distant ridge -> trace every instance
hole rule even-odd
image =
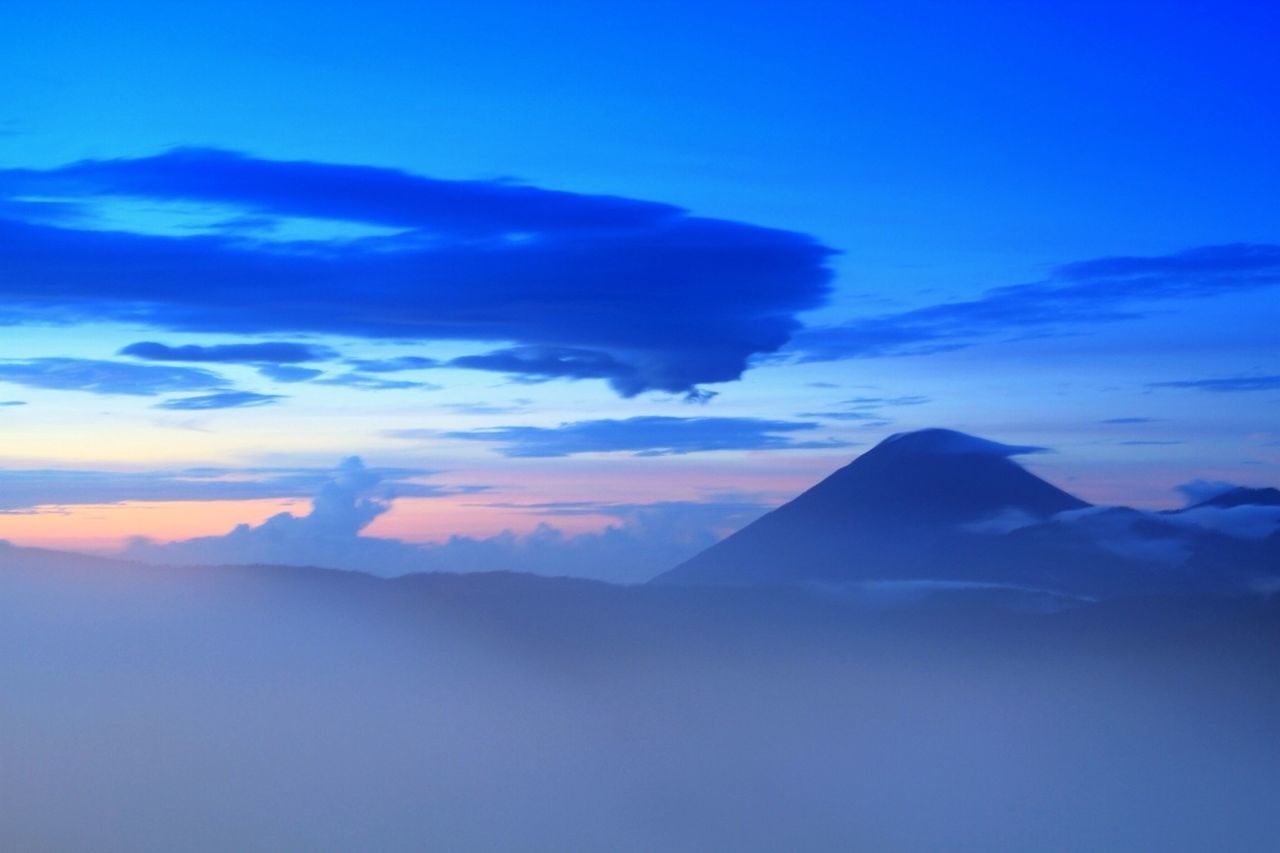
[[[1238,487],[1195,504],[1185,509],[1196,509],[1206,507],[1231,508],[1248,505],[1263,506],[1280,506],[1280,489],[1272,488],[1258,488]]]

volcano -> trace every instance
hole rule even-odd
[[[1013,457],[1043,452],[1044,448],[1003,444],[944,428],[894,435],[789,502],[654,580],[658,584],[704,585],[817,584],[931,582],[976,586],[990,585],[1084,596],[1149,594],[1240,586],[1267,569],[1271,544],[1239,541],[1126,508],[1094,507],[1025,470]]]

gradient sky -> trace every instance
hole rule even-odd
[[[117,552],[135,535],[158,543],[219,535],[287,511],[369,536],[425,543],[558,528],[557,548],[607,526],[701,542],[788,498],[891,432],[939,425],[1056,451],[1028,461],[1032,469],[1092,502],[1177,506],[1177,486],[1196,479],[1258,485],[1280,483],[1280,110],[1279,13],[1263,3],[682,3],[352,2],[174,4],[19,1],[6,5],[0,59],[0,432],[0,538],[23,544]],[[321,513],[326,487],[357,496],[340,517]]]

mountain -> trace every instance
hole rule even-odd
[[[1094,507],[1028,472],[1011,458],[1042,449],[1006,445],[943,428],[892,436],[807,491],[719,543],[654,580],[660,584],[717,585],[813,583],[828,584],[942,583],[973,586],[992,585],[1089,597],[1219,590],[1249,584],[1258,575],[1280,571],[1269,559],[1274,547],[1121,507]]]
[[[1184,511],[1207,507],[1230,508],[1245,506],[1280,506],[1280,489],[1272,488],[1260,488],[1238,487],[1188,507]]]

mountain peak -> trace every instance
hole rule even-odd
[[[1085,508],[1088,504],[1031,474],[1012,460],[1011,456],[1044,451],[1037,447],[1009,445],[946,429],[928,429],[891,436],[791,501],[670,572],[665,580],[677,582],[737,583],[758,580],[859,580],[919,576],[947,553],[957,538],[964,539],[964,527],[1000,516],[1016,516],[1029,522],[1047,519],[1059,512]]]

